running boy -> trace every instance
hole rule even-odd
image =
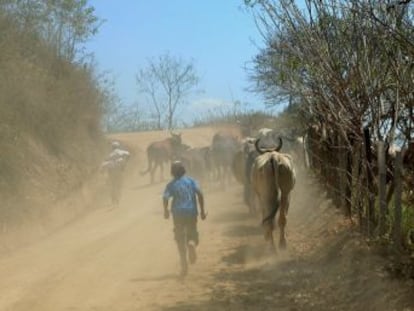
[[[174,161],[171,166],[171,173],[173,180],[167,184],[163,195],[164,217],[167,220],[171,214],[168,208],[169,199],[172,198],[172,205],[171,209],[174,225],[174,235],[178,248],[181,265],[181,276],[183,277],[188,273],[187,252],[188,249],[188,258],[190,263],[194,264],[196,260],[196,247],[199,241],[197,226],[198,209],[197,208],[197,198],[200,211],[200,216],[203,221],[207,217],[204,208],[204,198],[202,193],[195,180],[185,175],[186,171],[183,165],[180,161]]]

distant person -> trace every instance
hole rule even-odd
[[[112,148],[111,152],[102,164],[101,169],[107,170],[108,178],[108,182],[110,189],[111,201],[114,206],[118,206],[120,198],[122,185],[123,181],[123,177],[124,169],[128,160],[130,156],[130,152],[126,150],[122,149],[120,143],[117,141],[113,141],[111,144]]]
[[[171,210],[173,218],[174,228],[174,235],[178,248],[181,266],[181,277],[186,276],[188,271],[187,252],[190,264],[195,264],[197,256],[196,253],[196,248],[199,242],[199,238],[197,228],[198,211],[197,206],[199,206],[201,219],[206,220],[206,214],[204,208],[204,198],[201,190],[195,180],[185,175],[185,169],[183,165],[180,161],[174,161],[171,166],[171,173],[173,180],[168,183],[163,194],[164,218],[169,220],[170,212],[168,208],[169,199],[172,198],[172,205]]]

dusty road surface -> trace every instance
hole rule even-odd
[[[288,249],[269,256],[262,236],[259,217],[250,217],[242,202],[241,187],[234,183],[223,190],[215,184],[205,185],[206,207],[209,213],[206,221],[199,223],[200,239],[197,264],[191,266],[188,277],[183,280],[178,278],[179,268],[178,256],[173,237],[171,220],[164,220],[160,198],[165,182],[149,185],[149,176],[141,176],[138,172],[146,166],[146,159],[143,152],[150,141],[166,136],[166,132],[122,135],[118,137],[135,150],[134,168],[130,168],[119,207],[111,208],[105,191],[93,210],[83,217],[42,239],[0,257],[0,311],[115,311],[149,310],[170,311],[193,310],[381,310],[414,310],[414,288],[412,282],[394,279],[386,272],[383,259],[372,252],[347,221],[324,199],[313,178],[304,173],[300,174],[291,205],[287,228]],[[203,129],[183,132],[183,141],[192,145],[203,145],[208,143],[214,130]]]

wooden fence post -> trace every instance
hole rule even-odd
[[[394,224],[393,229],[394,244],[397,251],[401,250],[402,234],[402,203],[401,205],[402,197],[402,183],[401,179],[402,163],[402,157],[401,152],[397,152],[395,161],[394,170],[394,185],[395,183],[394,200],[395,204],[394,209]]]
[[[340,206],[346,216],[351,218],[351,200],[352,202],[351,193],[350,178],[348,175],[352,174],[351,167],[350,169],[351,163],[348,147],[344,138],[340,134],[338,137],[338,150],[337,154],[338,160],[336,167],[337,174],[339,181],[339,189],[335,192],[339,193],[339,198]]]
[[[347,190],[347,150],[344,139],[339,135],[338,140],[338,150],[337,154],[338,160],[338,164],[336,168],[339,181],[339,191],[336,191],[337,193],[339,192],[339,197],[340,207],[349,217],[349,213],[346,208],[347,204],[347,196],[346,198]]]
[[[347,148],[346,151],[346,170],[345,175],[346,185],[345,194],[346,200],[345,204],[347,216],[350,218],[351,223],[353,223],[352,214],[352,196],[355,189],[351,187],[353,182],[352,180],[353,172],[353,152],[358,153],[358,147],[356,147],[355,142],[351,143],[351,148]]]
[[[367,173],[368,189],[368,205],[366,218],[367,220],[367,234],[370,235],[373,233],[372,228],[375,223],[376,216],[375,213],[375,199],[374,180],[372,170],[372,158],[371,145],[369,128],[364,128],[364,138],[365,146],[366,166]]]
[[[363,212],[362,203],[363,201],[361,197],[363,193],[362,189],[363,185],[361,181],[361,158],[364,158],[361,154],[361,146],[359,143],[354,145],[354,150],[352,153],[352,175],[351,182],[352,180],[351,186],[352,192],[351,211],[352,209],[356,210],[358,217],[360,228],[361,230],[364,222],[363,216]]]
[[[378,144],[378,150],[379,182],[379,222],[378,226],[379,230],[379,235],[384,236],[386,229],[386,215],[387,211],[386,192],[386,174],[385,153],[384,142],[380,141]]]

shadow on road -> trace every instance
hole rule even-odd
[[[346,311],[350,310],[363,311],[411,310],[414,302],[412,296],[412,285],[405,288],[390,286],[390,281],[383,273],[379,273],[379,265],[373,265],[373,258],[362,259],[358,256],[352,260],[352,256],[346,255],[344,251],[348,252],[353,242],[349,235],[340,235],[335,242],[316,249],[310,254],[298,257],[290,257],[284,258],[278,254],[271,260],[261,260],[267,257],[263,250],[263,246],[254,246],[244,245],[230,249],[230,253],[223,256],[222,261],[226,263],[226,267],[220,269],[214,276],[214,286],[206,300],[200,301],[191,301],[161,308],[162,311],[218,310],[235,311],[243,310],[256,311],[280,310],[285,311]],[[262,263],[250,267],[244,263],[255,260]],[[358,253],[361,251],[357,248],[350,251]]]
[[[243,237],[263,235],[263,231],[262,227],[258,225],[256,226],[240,224],[241,225],[235,225],[231,227],[231,228],[224,232],[224,235],[228,237]]]
[[[247,213],[247,211],[241,211],[237,213],[233,211],[226,211],[215,214],[212,218],[211,216],[211,221],[212,221],[216,223],[237,222],[246,221],[251,219],[255,216],[253,216]]]
[[[288,250],[270,256],[263,238],[259,236],[263,233],[258,221],[257,228],[253,223],[255,219],[244,210],[228,211],[222,207],[210,220],[225,226],[223,238],[233,242],[226,243],[231,246],[220,251],[220,264],[212,273],[213,280],[207,296],[159,307],[160,311],[206,311],[215,310],[238,311],[242,310],[255,311],[346,311],[350,310],[363,311],[414,310],[413,284],[402,286],[393,280],[385,273],[383,262],[366,249],[366,243],[352,235],[349,226],[343,224],[343,220],[335,217],[335,210],[327,211],[324,196],[319,194],[317,187],[306,184],[297,186],[297,195],[292,202],[292,211],[289,215]],[[192,286],[189,281],[186,286]]]
[[[223,256],[222,261],[229,265],[239,264],[245,264],[249,262],[265,259],[266,255],[267,255],[262,245],[252,246],[254,245],[244,245],[234,248],[229,255]]]
[[[176,274],[164,274],[166,275],[152,276],[140,277],[134,278],[129,281],[134,282],[148,282],[159,281],[163,281],[175,279],[179,280],[179,276]]]

